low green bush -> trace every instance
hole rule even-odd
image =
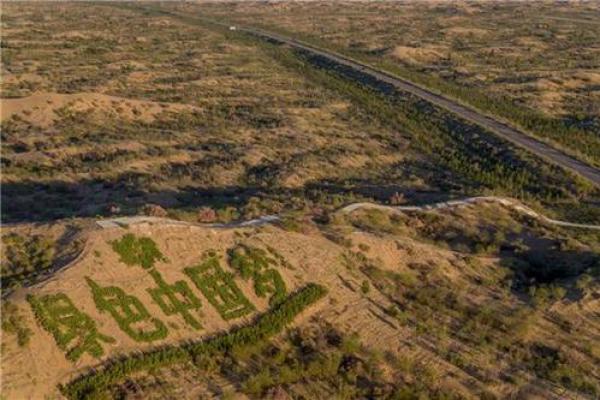
[[[271,297],[269,301],[271,305],[276,304],[284,298],[286,293],[286,288],[285,283],[277,270],[270,267],[277,264],[277,260],[273,258],[264,250],[259,248],[243,245],[239,245],[229,251],[229,262],[232,267],[239,272],[241,277],[246,280],[253,279],[255,292],[258,297],[265,297],[271,293]]]
[[[157,247],[155,242],[151,238],[145,237],[137,238],[134,234],[128,233],[123,236],[120,240],[113,241],[110,243],[114,251],[120,256],[120,260],[127,265],[139,265],[146,269],[152,268],[156,261],[165,261],[165,258]]]

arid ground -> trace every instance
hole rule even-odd
[[[349,213],[339,209],[356,202],[409,206],[476,196],[502,196],[555,220],[600,225],[600,190],[590,182],[442,108],[291,47],[229,27],[251,26],[278,32],[360,60],[494,117],[596,168],[600,165],[599,10],[597,3],[349,2],[254,2],[194,3],[11,2],[2,5],[1,166],[2,398],[233,399],[530,399],[599,398],[600,386],[600,231],[554,224],[500,203],[476,203],[439,209],[399,210],[359,208]],[[243,227],[241,221],[277,214],[272,223]],[[152,222],[124,223],[116,217],[150,216]]]

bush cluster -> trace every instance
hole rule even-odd
[[[259,248],[243,245],[239,245],[229,251],[229,262],[231,266],[239,272],[241,277],[246,280],[253,279],[255,292],[258,297],[265,297],[271,293],[270,304],[276,304],[283,299],[286,293],[286,288],[285,283],[277,270],[270,267],[278,262],[269,256],[265,250]]]

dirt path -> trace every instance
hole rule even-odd
[[[533,210],[514,200],[506,198],[491,196],[480,196],[451,201],[434,203],[418,206],[389,206],[366,202],[350,204],[335,211],[338,213],[351,213],[357,210],[364,209],[377,209],[385,211],[398,212],[423,212],[442,209],[465,206],[481,203],[497,203],[504,206],[512,208],[517,211],[550,224],[559,226],[577,228],[600,230],[600,225],[574,223],[552,219]],[[281,217],[277,215],[268,215],[259,218],[246,221],[231,223],[224,223],[204,224],[187,222],[164,218],[141,216],[113,218],[113,219],[98,220],[97,225],[105,229],[119,227],[124,227],[143,223],[150,224],[172,225],[179,226],[196,226],[219,229],[227,229],[245,227],[255,227],[280,221]]]

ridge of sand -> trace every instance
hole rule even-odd
[[[106,114],[122,118],[150,122],[160,113],[164,111],[191,111],[198,108],[186,104],[168,103],[131,99],[103,94],[86,92],[71,94],[64,94],[49,92],[37,92],[29,96],[21,98],[5,99],[0,99],[0,121],[4,122],[16,115],[29,123],[42,127],[50,127],[59,116],[57,112],[65,111],[70,112],[85,112]]]

